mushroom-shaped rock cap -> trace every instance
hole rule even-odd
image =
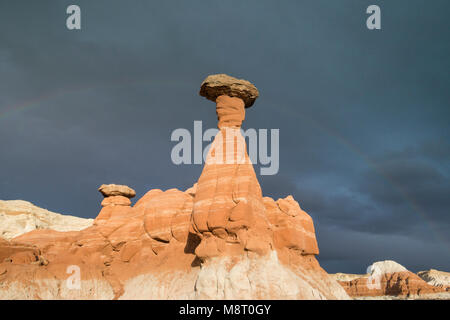
[[[210,100],[215,102],[218,96],[222,95],[226,95],[232,97],[237,97],[243,100],[246,108],[251,107],[256,99],[259,95],[257,88],[253,84],[248,81],[232,77],[225,74],[217,74],[208,76],[202,83],[200,91],[200,95]]]
[[[134,190],[129,187],[125,185],[108,184],[108,185],[102,184],[98,190],[98,191],[102,193],[104,197],[119,196],[123,196],[129,198],[133,198],[136,194],[135,190]]]

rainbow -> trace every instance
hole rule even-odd
[[[410,207],[419,217],[425,221],[428,226],[433,232],[435,239],[443,244],[446,249],[450,252],[450,245],[443,234],[441,234],[433,221],[427,217],[426,213],[408,193],[387,174],[372,160],[348,140],[333,129],[325,126],[312,118],[304,114],[300,114],[279,104],[277,110],[286,114],[290,119],[297,118],[301,121],[309,121],[309,123],[337,141],[341,145],[356,155],[367,165],[392,186],[402,197]],[[106,84],[89,85],[67,88],[58,89],[41,95],[10,107],[7,107],[5,111],[0,112],[0,122],[10,116],[23,110],[32,109],[43,105],[43,103],[69,94],[78,93],[100,87],[107,87],[126,86],[139,84],[162,83],[169,83],[172,87],[175,81],[137,80],[122,79],[120,80]],[[185,82],[177,81],[179,84]]]

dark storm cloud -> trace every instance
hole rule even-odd
[[[376,260],[393,259],[413,270],[431,268],[450,269],[449,233],[450,155],[448,120],[450,116],[448,23],[446,13],[450,7],[447,1],[376,1],[382,8],[382,31],[369,31],[365,26],[365,10],[373,1],[323,1],[226,1],[94,1],[75,1],[82,8],[82,31],[68,31],[65,27],[65,10],[70,1],[2,1],[0,7],[0,198],[28,200],[54,211],[86,217],[96,217],[101,197],[95,189],[102,183],[125,183],[136,189],[139,197],[152,188],[188,188],[198,179],[202,166],[174,166],[170,160],[170,133],[178,127],[192,130],[193,120],[203,120],[204,129],[216,126],[214,104],[198,96],[199,84],[210,73],[226,73],[251,80],[262,93],[254,107],[248,110],[244,128],[280,128],[280,170],[277,176],[259,176],[264,195],[280,198],[292,194],[314,219],[321,253],[319,262],[330,272],[364,272],[367,265]]]

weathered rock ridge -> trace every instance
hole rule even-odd
[[[393,261],[388,261],[375,262],[369,268],[370,273],[362,275],[354,275],[336,274],[334,276],[350,296],[355,299],[450,299],[450,293],[445,283],[445,272],[421,272],[419,276],[409,271],[404,267]],[[439,281],[435,280],[439,277]],[[429,281],[424,281],[424,278]]]
[[[232,250],[220,250],[199,247],[206,236],[190,232],[196,194],[192,188],[184,192],[176,189],[164,190],[153,189],[148,192],[132,206],[104,206],[91,227],[78,231],[61,232],[45,229],[34,230],[9,240],[0,239],[0,299],[320,299],[348,299],[347,295],[340,285],[321,268],[315,257],[318,251],[311,219],[291,196],[276,201],[267,197],[262,198],[270,246],[263,252],[238,242],[243,239],[238,238],[232,244]],[[71,275],[69,271],[72,265],[80,269],[80,287],[73,289],[68,285]],[[210,238],[218,241],[220,249],[222,239],[212,234]]]
[[[439,271],[434,269],[429,269],[431,270],[421,271],[417,273],[418,276],[429,284],[435,286],[445,289],[450,292],[450,273],[448,272]]]
[[[20,200],[8,200],[4,201],[0,200],[0,238],[11,239],[18,236],[33,230],[40,229],[49,229],[59,231],[79,231],[92,225],[94,219],[85,219],[77,217],[55,213],[38,207],[29,202]]]

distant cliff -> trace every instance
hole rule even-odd
[[[33,230],[38,229],[47,229],[59,231],[78,231],[86,228],[92,225],[94,219],[86,219],[55,213],[38,207],[29,202],[20,200],[10,200],[4,201],[0,200],[0,237],[8,240]]]
[[[440,272],[435,270],[425,271],[414,274],[396,262],[387,260],[374,263],[370,267],[370,273],[363,275],[346,275],[341,273],[334,276],[352,298],[356,299],[450,299],[450,286],[448,286],[449,274],[445,272]]]

